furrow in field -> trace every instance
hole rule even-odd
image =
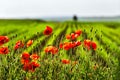
[[[119,42],[120,37],[119,32],[116,30],[109,28],[105,26],[101,25],[102,30],[101,28],[102,32],[102,34],[110,39],[114,42],[116,42],[117,45],[120,46],[120,40]],[[114,34],[114,35],[113,36],[113,34]]]
[[[91,65],[95,65],[93,64],[97,63],[97,61],[93,59],[96,54],[96,52],[91,50],[87,50],[84,46],[84,40],[87,39],[91,39],[91,36],[88,35],[90,30],[88,29],[92,28],[88,25],[83,24],[78,24],[77,29],[78,30],[82,30],[82,34],[77,38],[77,40],[81,41],[81,45],[77,47],[76,52],[77,56],[76,54],[77,58],[76,59],[80,61],[80,63],[83,63],[87,61],[91,62]],[[87,27],[87,28],[86,29],[86,27]],[[81,61],[81,60],[82,60],[83,61]]]
[[[64,27],[62,29],[58,29],[55,34],[56,35],[51,36],[49,40],[48,39],[47,44],[44,44],[46,45],[42,48],[42,52],[40,52],[41,56],[44,56],[45,52],[44,53],[44,48],[48,46],[48,45],[52,45],[53,47],[53,45],[57,47],[58,48],[57,46],[59,46],[59,42],[61,42],[61,40],[58,40],[58,44],[54,44],[55,40],[57,43],[57,39],[58,39],[60,34],[64,32],[63,31],[66,32],[67,28],[66,24],[63,25],[58,27]],[[60,38],[62,39],[62,37]],[[66,33],[64,33],[64,34],[65,34]],[[61,34],[61,36],[62,36],[62,35]],[[63,41],[64,40],[62,40],[62,41]]]
[[[106,43],[102,40],[104,39],[101,39],[100,35],[96,35],[96,39],[97,39],[99,45],[97,45],[101,47],[99,48],[98,53],[99,53],[98,58],[100,54],[101,57],[102,55],[103,59],[104,60],[102,60],[105,65],[110,65],[112,64],[110,63],[115,64],[117,60],[116,60],[114,56],[111,56],[111,54],[107,54],[111,52],[109,51],[113,51],[109,49],[107,45],[106,47]],[[97,59],[100,60],[99,58]],[[106,61],[106,62],[105,63],[105,61]]]
[[[45,28],[41,26],[41,30],[39,31],[42,31],[42,32],[37,31],[39,32],[36,32],[36,34],[34,34],[30,37],[26,39],[25,43],[27,43],[28,40],[36,40],[42,36],[43,34],[43,30]],[[56,30],[58,25],[53,29]],[[38,24],[37,26],[39,26]],[[46,23],[46,25],[47,25],[47,24]]]
[[[41,37],[39,36],[39,38],[35,39],[34,44],[28,49],[28,52],[32,53],[31,52],[38,52],[39,53],[42,49],[44,45],[46,44],[47,40],[49,40],[49,39],[52,35],[48,36],[43,35],[43,33],[41,33]],[[60,26],[58,25],[56,26],[53,30],[58,30],[57,26]],[[31,48],[31,47],[33,47]],[[43,35],[43,36],[42,35]]]
[[[117,32],[118,33],[114,32],[110,31],[110,32],[112,35],[113,36],[119,37],[118,38],[120,41],[120,34]]]
[[[59,47],[59,45],[61,41],[65,35],[65,34],[67,30],[68,26],[66,26],[66,28],[55,38],[53,42],[54,42],[53,45],[54,46]],[[65,26],[60,26],[63,27]]]
[[[38,24],[38,26],[37,27],[35,26],[35,27],[32,27],[28,29],[28,26],[25,27],[24,30],[29,30],[25,33],[24,34],[19,34],[19,35],[17,35],[17,37],[11,40],[7,43],[5,45],[9,46],[10,48],[13,48],[17,40],[18,41],[18,40],[23,40],[24,42],[27,42],[27,41],[29,38],[32,37],[33,34],[35,34],[35,32],[38,32],[40,30],[41,31],[42,28],[39,27],[43,27],[44,30],[44,27],[46,27],[47,24]],[[14,51],[14,50],[11,50],[11,51]],[[43,26],[45,26],[43,27]],[[20,53],[20,52],[19,53]]]
[[[71,58],[70,53],[72,51],[68,50],[65,50],[62,48],[63,49],[59,48],[58,58],[59,57],[61,59],[70,59]],[[71,32],[71,23],[65,23],[67,24],[63,27],[67,27],[66,28],[65,32],[59,44],[62,43],[66,42],[70,42],[70,41],[66,39],[66,34],[71,34],[72,30]],[[54,43],[54,42],[53,41],[53,43]]]
[[[97,40],[99,45],[98,46],[100,46],[99,50],[100,49],[100,51],[98,50],[99,52],[98,53],[102,53],[103,54],[102,56],[104,57],[103,55],[106,55],[106,57],[108,57],[107,61],[108,63],[106,63],[111,65],[111,64],[116,64],[117,65],[116,63],[117,63],[118,60],[116,59],[115,55],[116,56],[116,53],[120,51],[112,49],[116,47],[117,50],[117,45],[113,43],[113,41],[111,40],[110,36],[109,38],[106,35],[103,34],[104,31],[105,33],[109,33],[110,31],[113,31],[113,29],[109,29],[102,25],[96,25],[95,28],[98,29],[97,27],[102,26],[99,28],[99,30],[97,30],[98,32],[96,33],[95,37],[96,37]],[[101,51],[101,50],[103,50]],[[114,46],[114,47],[113,47]],[[103,54],[104,53],[104,54]]]
[[[19,31],[16,33],[14,33],[10,35],[8,35],[9,39],[11,40],[15,38],[19,35],[22,35],[26,33],[27,32],[29,31],[27,30],[22,30],[24,31]]]
[[[71,60],[72,60],[76,59],[76,55],[77,51],[76,53],[76,48],[73,48],[67,52],[68,56],[70,54],[72,54],[72,56],[70,56]],[[69,29],[70,28],[72,33],[74,33],[77,27],[75,23],[73,22],[69,25]],[[76,39],[71,41],[74,41],[72,42],[76,41]]]
[[[118,38],[114,36],[112,36],[106,33],[107,32],[102,32],[102,34],[110,39],[114,42],[119,46],[120,46],[120,42]]]
[[[84,29],[85,32],[87,36],[87,39],[89,39],[95,41],[97,43],[97,47],[99,48],[96,50],[96,51],[87,51],[85,50],[85,51],[83,49],[84,53],[90,54],[89,53],[91,54],[91,57],[93,61],[94,61],[100,64],[101,63],[103,66],[106,66],[107,64],[108,55],[106,53],[104,53],[105,52],[105,50],[102,50],[102,52],[100,50],[97,50],[100,49],[101,46],[101,44],[99,41],[96,37],[95,35],[97,34],[97,31],[96,31],[96,26],[88,24],[87,25],[86,24],[81,26],[83,26],[82,29]],[[89,59],[90,56],[88,58]],[[93,31],[95,31],[93,32]],[[94,32],[96,32],[94,33]],[[84,35],[84,33],[83,34]],[[94,27],[94,28],[93,28]],[[99,34],[100,34],[100,33]],[[85,38],[84,38],[85,39]],[[92,53],[92,54],[91,53]]]
[[[2,34],[0,34],[4,36],[17,32],[18,30],[19,29],[15,29],[8,32],[6,32]]]

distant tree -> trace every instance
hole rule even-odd
[[[77,28],[77,23],[78,17],[75,15],[74,14],[73,19],[74,23]]]
[[[79,20],[78,19],[78,18],[75,14],[73,17],[74,22],[75,21]]]

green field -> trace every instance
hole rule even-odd
[[[10,41],[1,46],[8,46],[9,50],[10,50],[8,54],[2,55],[4,54],[0,54],[0,80],[120,80],[120,28],[120,23],[118,22],[75,22],[71,21],[61,22],[48,22],[36,20],[0,20],[0,35],[3,36],[8,36],[10,40]],[[36,53],[41,57],[37,61],[40,65],[40,67],[36,68],[35,72],[24,71],[22,67],[24,67],[23,66],[20,61],[21,60],[21,56],[23,52],[28,52],[29,54]],[[62,42],[69,42],[69,40],[66,40],[65,35],[74,32],[79,29],[82,30],[82,34],[76,40],[80,40],[82,44],[74,49],[71,49],[67,51],[59,48],[59,44]],[[22,48],[16,51],[15,52],[14,47],[15,43],[19,40],[21,40],[26,44],[28,40],[33,40],[33,44],[31,46]],[[95,51],[91,50],[88,50],[84,47],[83,42],[85,39],[89,39],[97,43],[97,48]],[[53,55],[46,54],[44,50],[48,45],[55,46],[56,46],[59,50],[57,54],[53,56]],[[46,27],[47,26],[48,26],[52,27],[53,31],[51,35],[47,36],[44,35],[43,32]],[[70,64],[62,64],[61,59],[66,59],[70,60]],[[73,65],[74,61],[78,62],[74,64]]]

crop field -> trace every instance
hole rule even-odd
[[[48,22],[36,20],[0,20],[0,80],[120,80],[120,23],[118,22],[75,22],[71,21],[61,22]]]

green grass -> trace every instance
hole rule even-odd
[[[29,80],[119,80],[120,70],[120,33],[119,35],[120,27],[120,23],[116,22],[77,22],[77,23],[72,21],[62,22],[48,22],[36,20],[0,20],[0,35],[8,36],[11,40],[3,46],[8,46],[10,51],[8,54],[4,55],[0,54],[0,80],[23,80],[26,78]],[[38,61],[40,65],[40,67],[36,68],[35,72],[28,72],[23,70],[22,67],[23,66],[20,61],[21,59],[21,54],[24,52],[29,52],[30,54],[35,53],[37,53],[40,57]],[[80,28],[83,32],[80,37],[76,38],[82,42],[81,46],[76,47],[73,51],[72,49],[68,51],[59,48],[59,44],[65,42],[69,42],[69,40],[66,40],[65,35],[74,32]],[[34,40],[34,41],[32,45],[30,47],[26,48],[19,49],[19,50],[15,52],[13,48],[16,42],[16,41],[21,40],[26,44],[29,39]],[[83,43],[84,39],[89,39],[95,41],[97,45],[97,49],[92,56],[93,51],[92,50],[88,51],[89,50],[85,49]],[[44,50],[48,45],[55,46],[59,49],[58,53],[54,56],[45,53]],[[53,30],[53,32],[50,36],[46,36],[43,34],[43,30],[44,30],[46,26],[51,26]],[[68,59],[71,61],[70,64],[62,64],[61,60],[63,59]],[[94,67],[96,63],[98,66],[96,70],[94,70]],[[78,61],[76,65],[72,65],[74,61]]]

